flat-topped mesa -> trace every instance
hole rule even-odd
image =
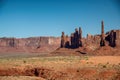
[[[16,39],[12,38],[10,43],[8,44],[12,47],[15,47],[15,40]]]
[[[103,46],[105,46],[105,42],[104,29],[104,22],[102,20],[101,25],[101,39],[100,44],[101,48]]]
[[[17,42],[15,38],[8,38],[2,37],[4,38],[0,38],[0,47],[12,47],[13,48],[17,46],[16,43]]]
[[[30,53],[28,52],[32,53],[45,52],[50,52],[54,50],[59,47],[60,43],[60,38],[58,37],[43,37],[39,36],[41,37],[36,37],[22,38],[15,38],[11,37],[11,38],[4,37],[0,38],[0,53],[5,53],[20,52],[24,52],[27,53],[25,52]]]

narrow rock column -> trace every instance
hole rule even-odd
[[[71,39],[70,37],[71,44],[71,48],[74,48],[74,33],[71,33]]]
[[[68,35],[66,35],[65,46],[65,48],[70,48],[69,39]]]
[[[78,48],[79,46],[79,35],[77,27],[75,30],[74,37],[74,44],[75,42],[74,48]]]
[[[61,39],[61,43],[60,47],[63,48],[65,47],[65,36],[64,32],[62,32]]]
[[[79,29],[79,46],[82,47],[82,30],[80,26]]]
[[[105,46],[104,33],[104,22],[102,20],[101,25],[101,37],[100,46]]]

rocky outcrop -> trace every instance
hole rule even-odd
[[[82,40],[81,42],[82,36],[82,31],[80,27],[78,32],[78,29],[76,28],[74,33],[71,33],[71,34],[70,38],[67,34],[66,37],[64,32],[62,32],[61,39],[61,48],[70,48],[74,49],[77,48],[82,47]]]
[[[59,38],[55,37],[36,37],[22,38],[9,38],[3,37],[5,38],[0,38],[0,52],[50,52],[58,48],[60,44],[60,38],[58,37]]]
[[[68,35],[65,37],[65,33],[63,31],[61,38],[61,45],[65,44],[63,45],[65,46],[61,46],[61,48],[69,48],[73,49],[81,47],[87,48],[91,49],[94,48],[93,50],[97,49],[97,48],[105,46],[116,47],[120,48],[120,30],[112,30],[108,32],[105,34],[104,31],[104,23],[105,22],[101,21],[101,34],[95,35],[91,35],[89,34],[88,33],[87,38],[82,38],[82,30],[80,27],[78,32],[78,29],[76,28],[74,33],[71,33],[71,35],[69,38]]]
[[[104,54],[102,53],[108,54],[108,53],[112,55],[115,53],[117,53],[119,56],[120,52],[119,50],[120,48],[120,30],[112,30],[106,33],[104,33],[104,23],[105,22],[101,21],[101,34],[96,35],[92,35],[88,34],[87,37],[87,38],[82,37],[82,31],[80,27],[78,32],[78,29],[76,28],[74,33],[70,34],[72,35],[68,37],[69,36],[65,37],[64,44],[65,42],[65,46],[63,47],[61,46],[61,48],[75,49],[80,49],[76,52],[79,52],[83,54],[84,53],[97,53]],[[62,44],[63,35],[62,33],[61,40],[61,44]],[[65,36],[65,33],[64,34]]]

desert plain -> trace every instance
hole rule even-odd
[[[50,53],[33,54],[27,53],[6,53],[2,54],[1,52],[0,57],[0,80],[120,80],[120,56],[90,56],[84,55],[80,56],[69,54],[71,55],[54,55]]]

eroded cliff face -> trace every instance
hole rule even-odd
[[[0,38],[0,52],[4,52],[2,53],[7,52],[24,52],[33,53],[31,52],[35,53],[38,52],[36,53],[41,52],[49,52],[53,51],[59,47],[60,43],[60,38],[58,37],[31,37],[29,38]]]

